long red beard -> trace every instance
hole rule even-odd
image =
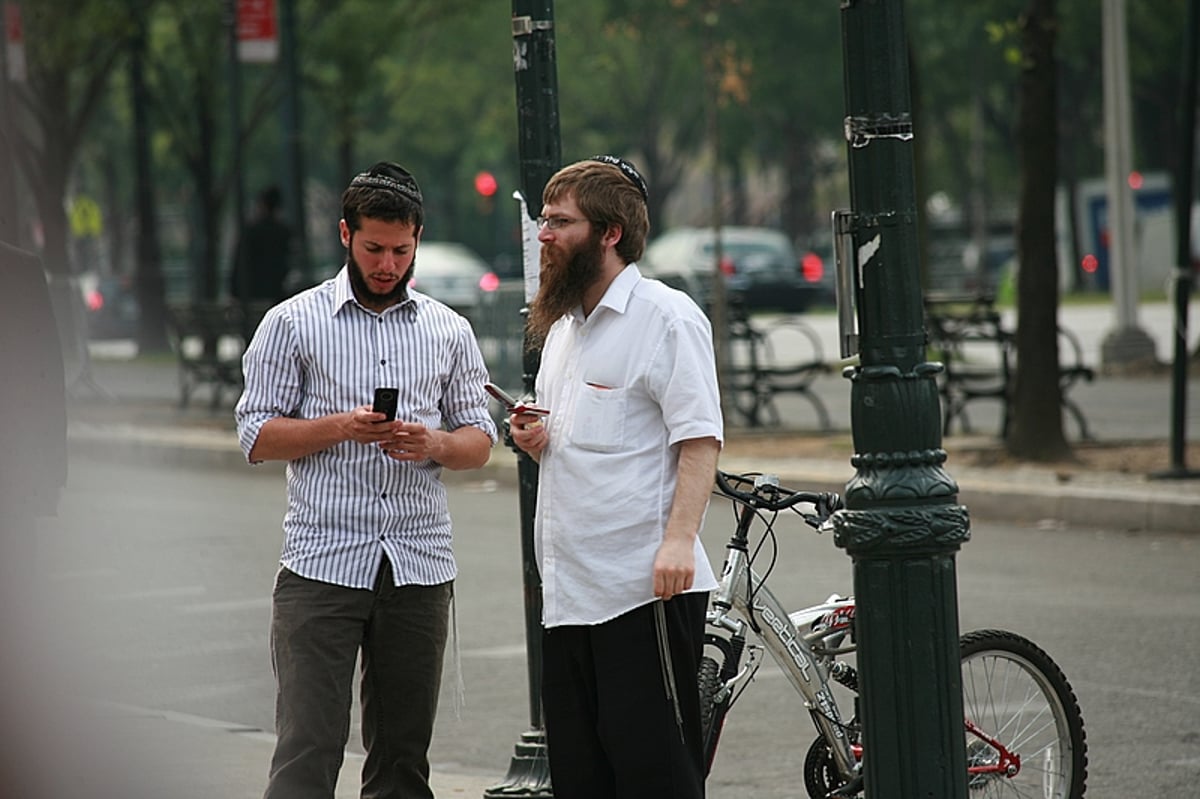
[[[538,292],[531,305],[527,326],[531,345],[540,345],[556,320],[580,304],[586,291],[599,279],[602,270],[603,250],[601,243],[601,231],[595,230],[589,238],[581,243],[572,251],[565,252],[560,249],[543,247]]]

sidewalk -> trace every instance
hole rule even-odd
[[[133,785],[123,786],[125,799],[170,795],[173,799],[257,799],[265,788],[275,739],[272,734],[232,723],[177,713],[118,707],[109,709],[110,715],[104,728],[112,746],[120,747],[116,758],[131,757],[137,765],[126,772]],[[485,791],[503,781],[504,773],[489,775],[456,773],[453,767],[432,763],[430,783],[437,797],[481,797]],[[347,750],[335,793],[336,799],[358,799],[363,755]]]
[[[79,770],[48,763],[39,771],[72,785],[51,785],[44,796],[74,796],[78,773],[104,774],[120,781],[111,786],[99,775],[90,787],[92,795],[138,799],[168,795],[176,799],[254,799],[262,794],[274,741],[271,733],[222,720],[146,708],[109,705],[97,708],[94,718],[105,745],[90,750]],[[1200,480],[1151,480],[1140,474],[1105,472],[1063,474],[1040,466],[970,467],[962,464],[966,450],[998,446],[990,419],[981,412],[974,436],[948,435],[943,443],[950,456],[947,466],[973,519],[1114,529],[1193,533],[1200,531]],[[231,408],[209,409],[204,391],[187,410],[178,408],[175,362],[168,357],[153,359],[95,359],[86,380],[75,380],[69,405],[68,437],[72,455],[102,459],[131,457],[163,464],[233,469],[246,468],[235,438]],[[834,433],[818,433],[804,429],[815,425],[811,410],[801,399],[780,409],[797,426],[779,435],[733,430],[720,466],[729,471],[776,472],[785,484],[841,492],[854,471],[849,462],[848,388],[844,380],[831,376],[819,388],[833,419]],[[1077,396],[1097,435],[1107,440],[1163,440],[1170,389],[1169,381],[1155,377],[1142,380],[1101,379]],[[472,773],[455,763],[432,763],[431,784],[439,797],[478,797],[504,780],[507,763],[497,763],[496,774]],[[516,485],[516,455],[502,445],[496,448],[482,477]],[[357,798],[362,756],[349,750],[339,777],[336,799]],[[765,457],[765,450],[789,451],[775,439],[793,442],[823,440],[830,446],[803,448],[822,456]],[[1200,437],[1200,380],[1189,385],[1189,429],[1192,442]],[[447,472],[446,480],[482,479],[477,471],[467,477]]]
[[[1038,522],[1128,530],[1200,532],[1200,479],[1153,479],[1135,472],[1062,470],[1055,467],[1025,464],[984,467],[965,465],[958,455],[968,449],[1001,447],[994,435],[995,410],[982,407],[974,413],[974,435],[947,435],[942,442],[949,455],[947,470],[960,487],[959,499],[976,519],[1030,523]],[[167,355],[154,359],[92,359],[89,378],[76,381],[69,406],[68,434],[72,451],[106,457],[129,453],[169,463],[235,468],[245,463],[235,438],[231,407],[208,408],[208,392],[201,390],[187,409],[178,408],[176,363]],[[816,386],[832,416],[834,433],[816,431],[811,407],[800,397],[780,398],[781,413],[796,425],[778,435],[836,439],[843,443],[842,452],[832,445],[820,457],[739,455],[730,453],[755,453],[755,432],[732,428],[720,468],[736,472],[758,471],[777,474],[785,484],[841,492],[855,471],[849,462],[849,388],[843,377],[823,377]],[[1162,447],[1164,465],[1169,463],[1168,433],[1171,384],[1166,375],[1141,378],[1098,377],[1094,383],[1078,386],[1072,395],[1085,412],[1096,437],[1104,441],[1154,442]],[[503,445],[495,447],[484,478],[516,483],[516,455]],[[1188,441],[1200,441],[1200,381],[1193,379],[1188,386]],[[1187,462],[1190,469],[1200,473],[1200,463]]]
[[[42,716],[22,726],[20,738],[9,741],[7,751],[0,758],[0,772],[16,779],[5,786],[19,785],[31,795],[61,799],[83,795],[100,799],[215,799],[259,799],[265,789],[275,740],[273,734],[234,723],[179,713],[103,703],[90,703],[84,706],[56,705],[48,712],[58,726],[48,725]],[[482,797],[485,791],[502,783],[506,774],[465,773],[455,764],[441,764],[432,762],[430,783],[437,797]],[[335,791],[335,799],[358,799],[363,754],[346,750]]]

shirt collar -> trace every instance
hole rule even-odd
[[[642,278],[636,263],[630,263],[617,274],[609,285],[604,294],[591,314],[594,318],[596,312],[603,308],[608,308],[618,313],[624,313],[635,288]],[[573,319],[581,324],[584,320],[582,306],[577,306],[571,313]]]

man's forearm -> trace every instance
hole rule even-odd
[[[446,469],[461,470],[479,468],[486,464],[490,456],[492,443],[487,433],[477,427],[465,426],[449,432],[439,431],[441,438],[438,449],[433,458]]]
[[[680,447],[677,482],[665,533],[666,538],[679,536],[692,540],[698,533],[705,509],[712,490],[720,451],[720,442],[714,438],[701,438],[682,441]]]
[[[294,460],[327,449],[348,439],[345,428],[350,413],[328,415],[313,419],[297,419],[289,417],[277,417],[265,422],[248,456],[251,462],[271,460]]]

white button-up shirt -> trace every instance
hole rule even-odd
[[[693,301],[684,294],[645,277],[631,263],[613,280],[596,309],[584,320],[581,308],[557,320],[546,338],[537,381],[537,402],[551,411],[547,419],[549,443],[541,455],[535,545],[543,586],[545,627],[601,623],[654,600],[653,563],[663,537],[676,486],[679,442],[707,436],[722,440],[723,429],[710,323]],[[695,576],[692,591],[711,591],[718,585],[698,536],[695,543]]]
[[[496,440],[496,430],[487,408],[485,365],[468,321],[438,301],[410,289],[408,299],[377,314],[355,301],[345,266],[337,276],[272,308],[261,322],[243,358],[245,389],[235,409],[241,447],[248,457],[265,422],[280,416],[310,419],[371,404],[375,387],[399,388],[398,419],[453,430],[470,424]],[[287,463],[288,510],[284,520],[283,566],[304,577],[353,588],[371,588],[385,552],[392,565],[396,584],[434,585],[456,577],[446,490],[440,479],[442,467],[431,460],[404,462],[387,457],[378,447],[347,441]]]

